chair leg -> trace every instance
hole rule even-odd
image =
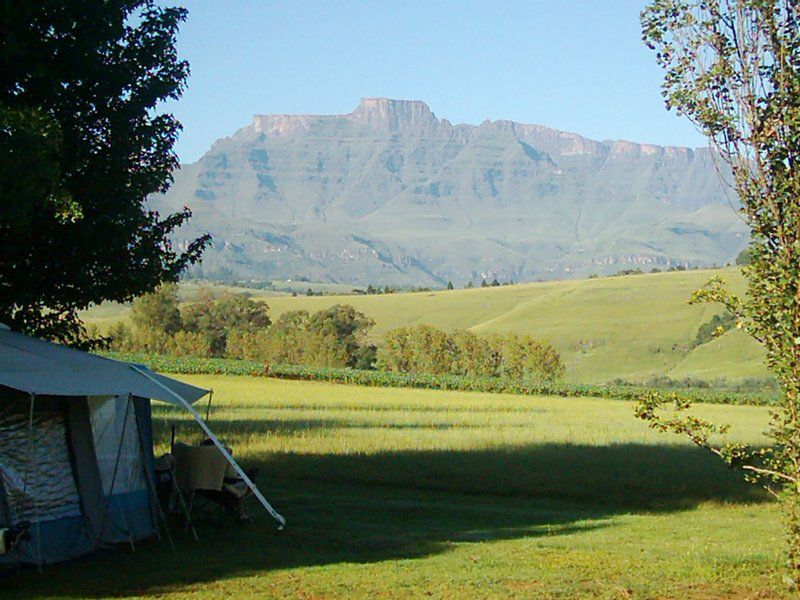
[[[185,527],[191,530],[193,536],[196,541],[199,541],[199,537],[196,531],[191,515],[192,508],[194,501],[194,492],[192,492],[188,505],[173,475],[173,484],[180,504],[186,518],[186,523]]]

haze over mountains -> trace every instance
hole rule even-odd
[[[217,142],[198,162],[181,167],[168,194],[151,198],[151,206],[164,211],[190,205],[195,215],[184,236],[210,231],[216,240],[198,273],[209,278],[298,279],[384,285],[442,285],[451,279],[458,287],[481,278],[524,281],[613,273],[621,269],[722,264],[732,260],[747,242],[747,231],[722,188],[709,150],[667,147],[619,141],[600,142],[541,126],[502,121],[454,125],[435,116],[424,102],[366,97],[352,113],[344,115],[255,115],[250,125]]]

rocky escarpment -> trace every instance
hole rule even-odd
[[[182,166],[168,195],[151,198],[153,206],[166,210],[187,205],[196,213],[188,232],[210,231],[218,241],[203,263],[204,274],[257,278],[298,278],[355,283],[408,284],[424,285],[475,280],[488,276],[516,280],[578,276],[639,266],[689,266],[728,262],[746,242],[747,233],[729,205],[708,150],[667,147],[623,141],[598,141],[546,127],[500,120],[473,125],[455,124],[437,117],[424,102],[366,97],[352,113],[337,115],[254,115],[252,124],[217,142],[199,162]]]

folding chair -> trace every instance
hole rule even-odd
[[[187,499],[187,518],[192,519],[194,515],[201,517],[206,513],[216,513],[221,522],[222,513],[226,511],[235,515],[240,522],[247,522],[249,518],[244,510],[243,501],[251,492],[230,466],[225,458],[215,446],[210,445],[190,446],[177,442],[173,449],[175,464],[174,468],[177,485]],[[247,474],[253,480],[255,471]]]

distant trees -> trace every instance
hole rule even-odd
[[[385,336],[384,344],[380,351],[369,341],[368,334],[374,326],[373,320],[350,305],[338,304],[313,313],[303,310],[284,312],[272,323],[266,303],[226,292],[218,296],[203,291],[197,301],[181,305],[176,285],[165,285],[153,293],[142,296],[133,303],[130,324],[118,323],[109,330],[111,350],[153,353],[178,356],[219,357],[262,361],[268,364],[291,364],[323,367],[378,368],[398,372],[499,377],[552,381],[564,376],[564,366],[558,353],[553,347],[528,335],[480,335],[464,330],[447,333],[435,327],[423,324],[391,330]]]
[[[735,327],[736,323],[736,317],[729,311],[726,310],[721,313],[715,315],[707,322],[702,324],[699,328],[694,341],[692,342],[691,347],[693,348],[709,342]]]
[[[181,310],[181,314],[184,331],[202,336],[214,356],[222,356],[226,354],[229,334],[254,333],[267,328],[271,322],[268,312],[269,308],[265,302],[254,301],[240,294],[227,293],[215,298],[210,294],[201,294],[200,301],[188,304]]]
[[[553,347],[528,335],[521,336],[514,334],[480,336],[468,331],[457,331],[449,334],[429,325],[417,325],[392,330],[386,334],[384,347],[380,349],[378,356],[378,367],[390,371],[436,374],[449,374],[479,376],[494,376],[551,381],[558,379],[564,375],[564,366],[558,353]]]
[[[745,248],[736,256],[735,264],[739,266],[749,266],[751,263],[751,253],[750,248]]]
[[[204,293],[199,301],[180,307],[177,286],[168,283],[153,293],[144,295],[133,302],[131,313],[131,326],[119,323],[110,329],[111,347],[118,350],[160,353],[182,356],[223,356],[227,354],[228,336],[255,332],[269,326],[268,306],[264,303],[254,301],[241,295],[225,294],[218,298]]]
[[[366,335],[375,323],[350,305],[339,305],[311,314],[306,311],[286,312],[272,325],[267,304],[239,295],[227,293],[217,297],[204,292],[199,301],[180,306],[176,285],[167,285],[134,301],[131,314],[132,327],[120,322],[109,330],[112,349],[135,352],[159,353],[177,356],[222,357],[257,360],[275,364],[297,364],[326,367],[372,368],[376,359],[376,347],[366,342]]]

